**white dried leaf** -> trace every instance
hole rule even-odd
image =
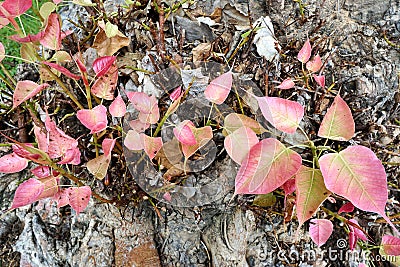
[[[257,51],[260,56],[264,56],[268,61],[278,60],[279,54],[275,47],[277,42],[274,37],[274,31],[272,23],[270,17],[266,16],[267,17],[262,17],[256,21],[256,25],[261,28],[258,29],[254,39],[254,44],[256,45]]]

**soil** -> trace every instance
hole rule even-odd
[[[296,1],[262,0],[197,0],[190,4],[185,4],[167,18],[164,25],[164,42],[156,26],[160,18],[148,1],[140,1],[143,5],[127,12],[118,7],[118,1],[105,1],[106,12],[119,11],[121,18],[113,21],[125,35],[131,37],[131,45],[119,51],[119,88],[121,92],[142,90],[167,101],[168,96],[160,87],[170,91],[176,86],[173,81],[165,87],[155,86],[164,84],[165,75],[174,64],[190,65],[200,61],[224,65],[227,59],[237,82],[242,81],[256,94],[291,98],[303,104],[308,112],[302,127],[311,133],[316,132],[327,107],[338,92],[350,106],[356,123],[356,136],[345,145],[360,144],[371,148],[384,163],[388,175],[389,191],[388,214],[399,214],[399,166],[391,165],[400,162],[400,0],[394,0],[344,0],[304,1],[304,14]],[[114,154],[108,175],[109,185],[93,179],[83,166],[73,170],[84,182],[91,183],[95,191],[104,197],[119,199],[112,204],[104,204],[92,199],[85,211],[78,216],[69,208],[57,209],[50,200],[45,200],[9,213],[0,219],[0,266],[138,266],[356,266],[363,261],[360,248],[355,249],[359,258],[348,255],[347,235],[342,224],[335,220],[334,233],[325,245],[319,248],[310,240],[307,223],[302,227],[299,236],[294,236],[298,226],[294,213],[294,199],[290,197],[285,201],[280,191],[275,194],[277,201],[266,207],[253,205],[254,195],[233,196],[233,181],[238,167],[219,149],[215,160],[206,171],[192,177],[192,183],[214,180],[223,181],[214,187],[221,190],[220,196],[209,188],[201,194],[183,190],[179,194],[179,202],[169,204],[158,195],[152,195],[138,178],[143,173],[133,169],[130,173],[125,166],[131,156]],[[308,36],[313,46],[313,53],[318,52],[325,62],[326,85],[336,83],[332,91],[310,90],[297,86],[294,91],[282,92],[275,88],[284,78],[300,76],[301,66],[295,56]],[[270,16],[275,32],[275,37],[279,44],[281,57],[271,62],[258,54],[253,32],[240,47],[241,35],[250,29],[259,18]],[[64,29],[72,28],[75,32],[63,45],[77,52],[76,40],[87,34],[84,29],[79,29],[67,19],[90,26],[89,15],[92,9],[67,6],[61,10]],[[356,218],[375,243],[379,245],[382,234],[392,234],[392,229],[375,214],[358,211],[345,216]],[[25,173],[0,176],[0,208],[5,211],[10,205],[15,189],[30,174]],[[75,110],[63,93],[58,93],[48,108],[50,113],[59,106],[58,120]],[[68,134],[76,138],[90,133],[72,117],[67,117],[59,126]],[[32,66],[22,65],[17,79],[37,79],[37,73]],[[389,262],[378,259],[379,251],[373,248],[368,263],[372,266],[390,266]],[[87,63],[97,57],[94,50],[89,47],[91,40],[81,48]],[[325,202],[324,207],[336,212],[345,201],[336,197],[336,203]],[[85,147],[84,136],[80,141],[81,152],[86,149],[83,160],[94,158],[94,151]],[[299,135],[282,136],[281,140],[289,143],[299,141]],[[158,74],[152,75],[121,67],[127,65]],[[210,25],[196,21],[199,17],[212,19]],[[12,124],[17,124],[18,117],[1,118]],[[332,218],[322,211],[315,215],[319,218]],[[40,101],[46,104],[52,96],[43,95]],[[154,28],[150,32],[143,29],[141,22]],[[10,131],[15,138],[20,138],[17,131]],[[2,129],[9,129],[8,125],[1,122]],[[164,1],[166,5],[173,5],[174,1]],[[183,113],[177,120],[185,119]]]

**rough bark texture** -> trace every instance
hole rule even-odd
[[[255,209],[246,209],[247,197],[241,197],[228,205],[231,194],[211,205],[197,208],[180,208],[161,204],[158,208],[159,215],[147,200],[135,207],[117,208],[113,205],[90,203],[88,208],[78,216],[65,207],[59,212],[51,201],[45,201],[8,213],[0,222],[0,239],[4,247],[0,252],[3,259],[2,266],[60,267],[65,266],[236,266],[286,266],[290,263],[300,266],[357,266],[356,261],[331,261],[325,257],[307,261],[296,257],[296,253],[311,249],[318,253],[322,251],[314,247],[307,233],[303,233],[296,239],[294,235],[297,225],[293,223],[285,224],[282,216]],[[320,36],[328,41],[320,42],[320,50],[335,52],[328,62],[326,72],[334,73],[336,81],[341,85],[341,90],[349,97],[359,131],[374,128],[369,132],[371,140],[385,140],[390,143],[399,138],[399,132],[395,128],[385,127],[386,122],[399,114],[399,102],[394,99],[398,86],[398,73],[400,69],[400,50],[390,46],[382,36],[383,29],[392,37],[400,37],[400,0],[377,1],[373,0],[345,0],[306,1],[308,16],[315,14],[318,20],[309,19],[302,24],[291,24],[291,14],[299,11],[297,5],[291,1],[262,1],[250,0],[250,5],[245,1],[197,1],[205,12],[212,13],[216,6],[222,7],[226,15],[235,14],[233,20],[248,19],[247,12],[254,21],[261,16],[269,15],[273,21],[278,39],[283,42],[293,39],[304,40],[306,35]],[[1,210],[8,209],[18,179],[18,175],[3,175],[0,180]],[[177,19],[179,27],[190,27],[187,19]],[[345,236],[344,229],[337,228],[335,239]],[[310,32],[317,22],[322,24],[317,33]],[[207,27],[206,37],[210,39],[216,38]],[[336,249],[341,247],[332,240],[330,247]],[[389,178],[396,179],[396,172],[389,172]],[[186,36],[196,40],[196,31]],[[385,230],[379,229],[379,236]]]

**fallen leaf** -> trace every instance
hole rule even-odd
[[[309,40],[308,38],[299,52],[297,57],[299,61],[303,63],[304,64],[310,59],[311,53],[311,49],[312,51],[311,45]]]
[[[131,40],[124,35],[118,30],[115,36],[111,38],[108,38],[106,32],[106,26],[104,22],[105,21],[100,21],[99,20],[98,25],[100,28],[99,32],[95,37],[94,43],[93,43],[92,47],[95,48],[100,56],[111,56],[121,48],[129,45]]]
[[[217,104],[219,105],[223,103],[228,96],[230,92],[232,85],[233,78],[232,76],[232,72],[229,71],[219,76],[210,82],[210,83],[206,88],[204,93],[206,98],[207,99],[213,103]]]

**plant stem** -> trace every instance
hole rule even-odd
[[[0,63],[0,66],[4,73],[14,86],[16,86],[17,82],[15,80],[11,75],[7,69],[6,69],[2,63]],[[13,86],[11,86],[9,87],[13,88]],[[9,83],[6,84],[9,85]]]

